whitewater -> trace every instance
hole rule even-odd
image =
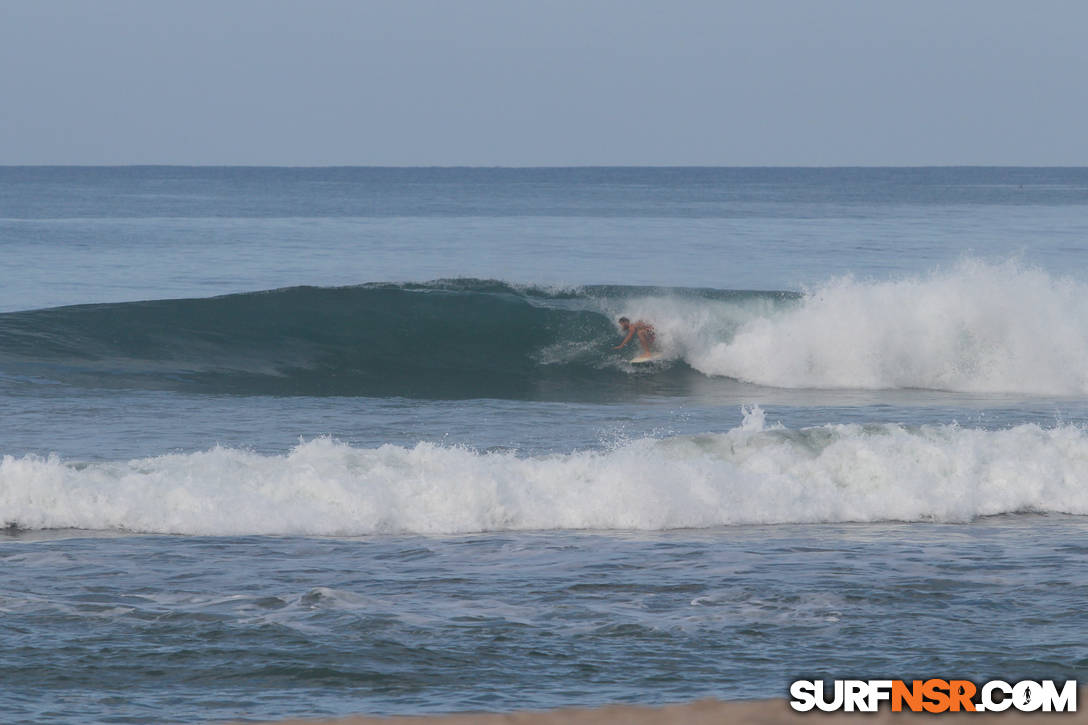
[[[740,323],[730,341],[698,345],[686,355],[694,367],[708,374],[730,376],[769,386],[839,388],[918,388],[972,392],[1018,392],[1040,394],[1085,394],[1088,388],[1088,287],[1084,283],[1012,262],[994,264],[971,260],[923,276],[876,282],[862,282],[849,277],[826,282],[807,292],[797,307],[777,317],[761,317]]]
[[[531,457],[422,443],[410,448],[391,445],[362,450],[327,438],[301,443],[285,455],[269,456],[228,448],[120,462],[78,465],[52,458],[5,456],[0,465],[0,507],[9,528],[82,529],[194,535],[297,535],[452,534],[525,530],[660,530],[745,524],[904,521],[966,522],[981,516],[1026,512],[1088,515],[1088,435],[1080,427],[1023,425],[990,432],[954,426],[833,425],[797,430],[764,425],[764,411],[753,407],[740,427],[721,434],[633,441],[611,450]]]

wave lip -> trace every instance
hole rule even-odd
[[[1088,515],[1088,433],[1077,427],[1025,425],[994,431],[943,425],[908,428],[896,425],[832,425],[794,430],[763,426],[761,410],[753,409],[742,426],[724,433],[635,441],[612,450],[529,457],[420,443],[411,448],[389,445],[363,450],[327,438],[304,442],[285,455],[266,455],[224,448],[121,462],[73,465],[54,458],[5,456],[0,464],[0,521],[24,529],[66,528],[202,535],[284,534],[346,536],[407,533],[432,535],[514,530],[659,530],[753,524],[900,521],[964,522],[983,516],[1030,511]]]

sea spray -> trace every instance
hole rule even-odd
[[[730,377],[762,385],[786,388],[918,388],[980,393],[1081,394],[1088,392],[1088,285],[1009,262],[994,264],[971,260],[925,276],[878,282],[859,281],[848,277],[831,281],[808,292],[797,306],[773,315],[761,316],[739,324],[730,339],[697,338],[703,342],[688,346],[684,356],[693,367],[709,375]]]

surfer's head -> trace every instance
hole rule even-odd
[[[620,317],[618,320],[619,325],[626,330],[630,323],[629,319],[626,317]]]

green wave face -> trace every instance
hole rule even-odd
[[[610,309],[622,309],[623,300],[651,294],[681,296],[697,300],[766,294],[605,286],[571,290],[528,289],[488,280],[452,280],[421,284],[376,284],[342,288],[300,287],[203,299],[164,300],[73,306],[0,315],[0,370],[6,378],[29,382],[56,382],[83,386],[173,389],[232,394],[345,395],[447,398],[490,397],[575,399],[669,392],[696,375],[682,363],[659,366],[651,375],[625,364],[637,346],[618,352],[612,348],[621,339]]]

